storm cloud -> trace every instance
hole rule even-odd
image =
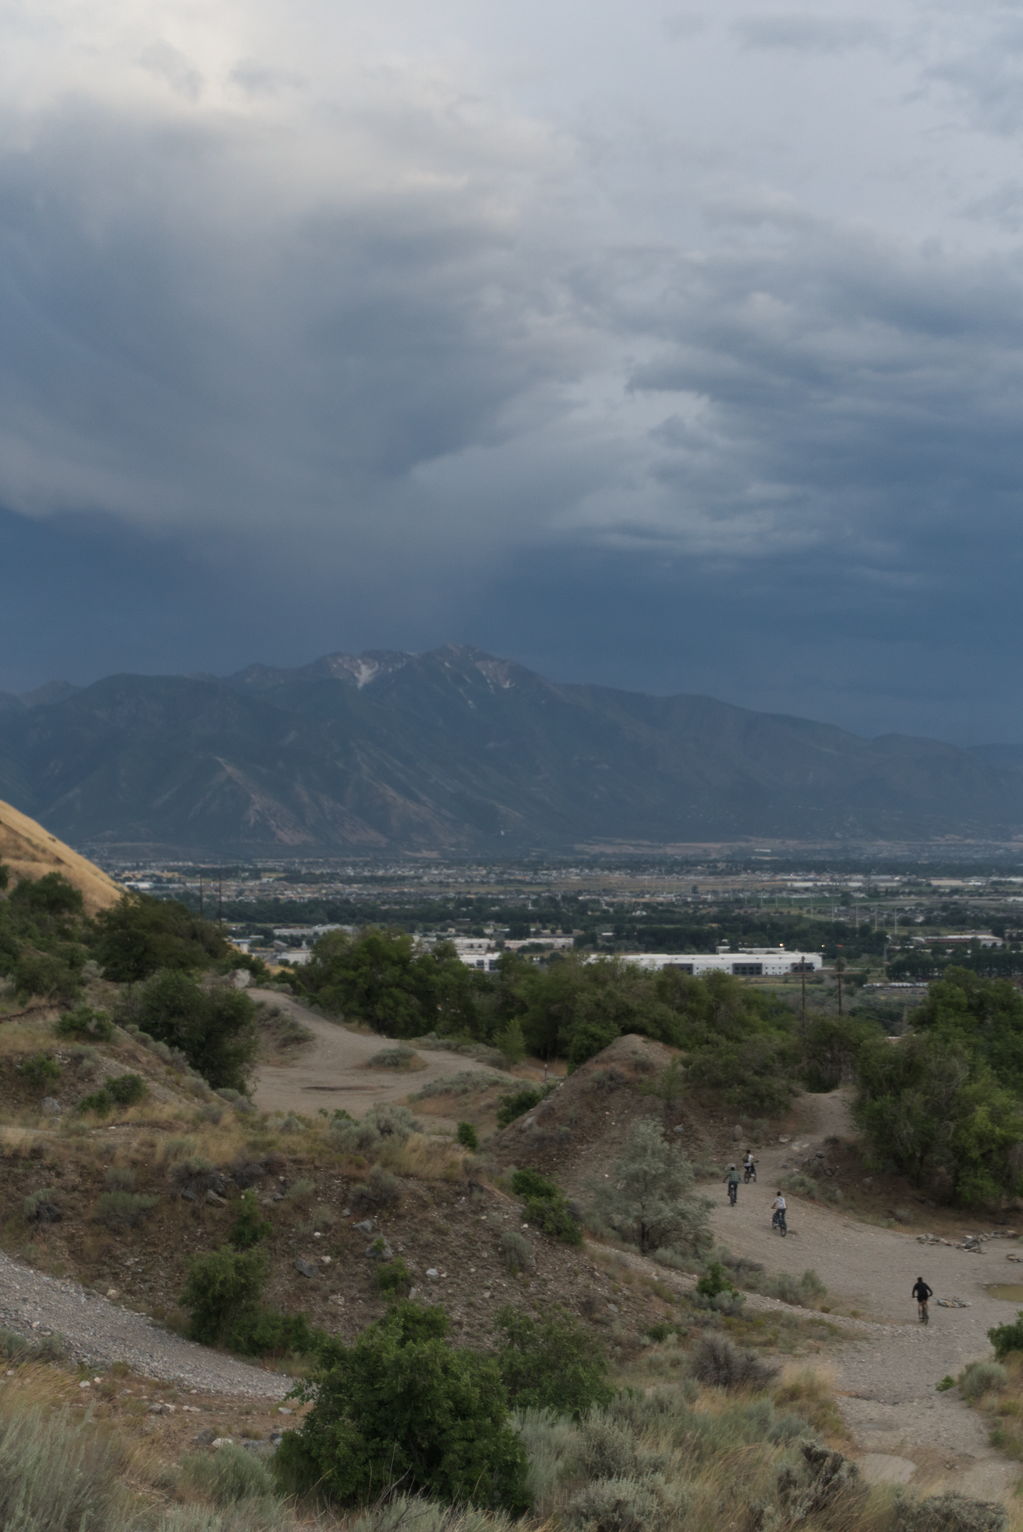
[[[874,730],[903,727],[959,738],[1023,737],[1017,671],[1023,302],[1017,136],[1023,127],[1023,29],[1004,7],[915,4],[668,10],[650,0],[505,7],[454,0],[376,8],[361,0],[126,7],[113,0],[14,3],[0,25],[0,538],[4,689],[118,668],[217,669],[258,658],[293,663],[323,649],[481,642],[554,675],[655,689],[701,691]]]

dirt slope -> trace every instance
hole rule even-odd
[[[5,802],[0,801],[0,862],[8,866],[16,879],[26,877],[37,878],[51,872],[58,872],[81,891],[87,911],[92,914],[116,904],[123,892],[116,883],[97,867],[51,834],[35,821]]]

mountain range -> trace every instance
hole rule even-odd
[[[1008,838],[1023,829],[1023,749],[995,746],[970,750],[899,734],[866,739],[826,724],[739,708],[700,695],[653,696],[590,685],[555,683],[511,662],[466,647],[448,646],[428,653],[335,654],[291,670],[255,665],[228,677],[113,675],[81,689],[57,682],[22,696],[0,693],[0,796],[73,845],[152,853],[303,856],[407,852],[488,853],[769,839],[849,841]]]

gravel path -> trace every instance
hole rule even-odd
[[[144,1316],[114,1303],[69,1280],[55,1279],[0,1253],[0,1325],[26,1337],[56,1335],[76,1360],[89,1365],[125,1364],[142,1376],[180,1384],[202,1392],[272,1399],[281,1398],[293,1384],[288,1377],[237,1361],[175,1335]]]
[[[990,1449],[982,1420],[951,1391],[938,1393],[935,1386],[946,1375],[956,1375],[968,1361],[991,1356],[986,1330],[1015,1317],[1015,1305],[990,1296],[984,1284],[1023,1281],[1023,1269],[1005,1258],[1021,1251],[1015,1241],[999,1239],[985,1243],[982,1254],[917,1242],[922,1223],[911,1232],[860,1223],[840,1211],[789,1196],[789,1236],[783,1240],[770,1229],[770,1211],[783,1161],[804,1160],[830,1135],[851,1136],[846,1102],[840,1092],[805,1099],[816,1116],[812,1131],[785,1145],[753,1146],[759,1162],[759,1182],[740,1186],[737,1207],[729,1208],[723,1183],[711,1217],[716,1238],[735,1253],[760,1261],[771,1271],[801,1272],[812,1267],[834,1296],[875,1324],[844,1346],[836,1362],[840,1407],[863,1450],[869,1454],[866,1467],[877,1478],[933,1477],[981,1498],[1007,1498],[1019,1477],[1019,1467]],[[910,1289],[921,1274],[934,1291],[929,1327],[919,1326]],[[964,1309],[940,1307],[935,1300],[955,1297],[970,1305]]]

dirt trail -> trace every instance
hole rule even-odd
[[[251,996],[292,1016],[313,1034],[313,1042],[297,1051],[293,1062],[264,1066],[258,1071],[253,1098],[261,1111],[312,1113],[321,1108],[342,1109],[358,1117],[378,1103],[404,1100],[410,1093],[442,1077],[476,1071],[483,1075],[504,1075],[511,1087],[522,1083],[513,1076],[449,1050],[416,1048],[416,1054],[425,1066],[413,1072],[367,1067],[371,1056],[397,1044],[381,1035],[356,1032],[340,1023],[326,1020],[293,999],[273,991],[252,989]]]
[[[922,1221],[910,1232],[865,1224],[840,1211],[787,1195],[789,1234],[784,1240],[771,1230],[771,1204],[778,1187],[782,1162],[807,1158],[828,1136],[851,1137],[847,1102],[839,1092],[805,1099],[814,1116],[812,1130],[783,1145],[752,1146],[758,1159],[759,1182],[740,1186],[737,1207],[729,1208],[723,1183],[711,1217],[716,1238],[734,1252],[762,1262],[769,1270],[797,1274],[812,1267],[833,1295],[878,1326],[843,1348],[836,1365],[842,1411],[867,1457],[865,1467],[875,1477],[934,1481],[981,1498],[1008,1498],[1019,1476],[1019,1467],[992,1451],[979,1416],[960,1401],[955,1391],[937,1393],[936,1384],[946,1375],[956,1375],[968,1361],[991,1355],[986,1330],[1015,1316],[1015,1306],[990,1296],[984,1284],[1019,1281],[1019,1267],[1005,1258],[1020,1251],[1013,1240],[986,1242],[982,1254],[917,1243]],[[910,1289],[920,1274],[934,1290],[929,1327],[919,1326]],[[935,1300],[956,1297],[969,1304],[966,1309],[941,1308]]]

